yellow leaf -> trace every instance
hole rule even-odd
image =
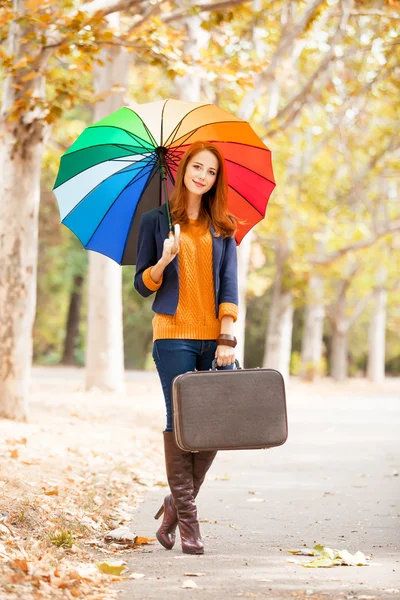
[[[38,75],[38,74],[32,71],[26,75],[23,76],[19,79],[23,82],[26,82],[36,78]]]
[[[116,559],[109,559],[102,562],[97,562],[96,565],[100,571],[106,574],[115,575],[119,576],[125,571],[126,567],[124,561]]]
[[[52,496],[58,496],[59,494],[58,488],[52,488],[54,489],[45,490],[44,493],[45,495]]]
[[[26,9],[33,12],[37,12],[39,8],[40,8],[42,4],[42,0],[25,0],[25,5]]]

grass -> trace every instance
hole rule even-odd
[[[58,547],[71,547],[74,543],[73,534],[71,530],[60,529],[62,530],[54,530],[48,534],[48,538],[52,544]]]

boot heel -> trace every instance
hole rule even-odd
[[[164,507],[164,503],[157,512],[155,516],[154,517],[155,519],[159,519],[159,518],[164,512],[165,508]]]

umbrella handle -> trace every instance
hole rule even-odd
[[[159,154],[160,168],[161,178],[164,191],[165,203],[166,203],[167,211],[168,224],[170,233],[173,233],[170,214],[168,194],[167,190],[166,181],[166,166],[163,152]]]

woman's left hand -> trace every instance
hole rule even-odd
[[[217,365],[221,367],[222,366],[229,366],[235,362],[235,349],[229,346],[223,345],[218,345],[216,350],[215,357],[217,360]]]

